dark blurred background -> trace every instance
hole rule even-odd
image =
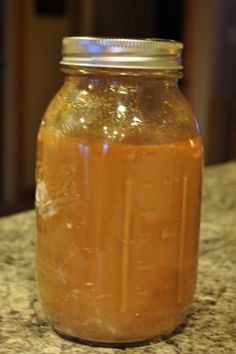
[[[58,65],[61,54],[61,37],[70,35],[169,38],[183,41],[185,46],[184,58],[185,76],[181,86],[192,105],[194,110],[200,121],[205,147],[205,160],[208,165],[236,159],[236,0],[228,0],[90,0],[0,0],[0,215],[7,214],[33,207],[35,150],[36,135],[42,115],[48,103],[62,82],[63,78]]]

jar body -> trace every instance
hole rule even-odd
[[[49,322],[59,332],[67,336],[100,343],[129,343],[141,341],[169,333],[184,320],[191,304],[196,282],[202,162],[202,143],[191,110],[176,85],[176,78],[171,74],[161,74],[142,71],[127,72],[108,69],[90,69],[81,71],[74,69],[68,71],[65,83],[53,100],[44,117],[38,136],[38,155],[36,176],[37,182],[36,201],[38,232],[37,245],[37,282],[40,299]]]

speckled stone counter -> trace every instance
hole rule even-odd
[[[100,354],[116,354],[125,352],[135,354],[218,354],[222,353],[227,354],[236,353],[236,162],[207,168],[205,172],[203,195],[200,254],[198,283],[198,287],[193,305],[185,326],[167,339],[146,346],[122,350],[114,349],[93,348],[83,345],[72,343],[58,337],[47,324],[41,310],[36,297],[34,277],[35,227],[34,211],[32,211],[0,219],[0,354],[7,354]]]

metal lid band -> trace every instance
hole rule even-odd
[[[183,47],[182,43],[170,40],[152,39],[124,39],[106,38],[84,37],[64,37],[62,44],[62,60],[60,63],[63,65],[69,65],[86,67],[102,67],[119,68],[142,69],[175,70],[180,70],[184,67],[181,64],[181,55]]]

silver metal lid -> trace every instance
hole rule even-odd
[[[105,67],[116,68],[145,69],[172,70],[179,70],[183,68],[181,64],[181,55],[183,47],[182,43],[171,40],[155,39],[135,39],[107,38],[85,37],[64,37],[62,44],[62,59],[61,64],[64,65],[88,67]]]

